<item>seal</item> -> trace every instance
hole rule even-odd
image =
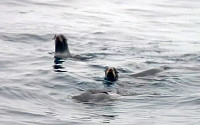
[[[123,77],[128,77],[126,76],[133,77],[143,77],[147,76],[154,75],[161,72],[166,70],[170,68],[165,66],[164,66],[160,66],[162,67],[153,68],[143,71],[136,73],[131,74],[127,74]],[[116,68],[112,67],[107,67],[105,70],[105,78],[103,79],[110,81],[114,81],[118,80],[118,72]],[[122,77],[124,76],[122,75],[121,75]]]
[[[115,98],[114,94],[108,91],[104,90],[101,90],[91,89],[89,90],[88,90],[81,94],[76,96],[72,96],[72,99],[74,99],[80,102],[95,102],[106,101],[110,101],[115,99]]]
[[[62,34],[57,34],[59,35],[55,35],[53,39],[55,40],[55,57],[69,57],[70,55],[69,46],[68,48],[67,38],[64,38],[66,37]]]
[[[65,58],[71,58],[79,60],[87,60],[92,58],[94,57],[90,57],[84,56],[86,57],[82,56],[73,54],[70,53],[68,45],[68,41],[67,43],[68,39],[62,34],[56,34],[53,39],[54,41],[55,39],[55,56],[53,57],[58,58],[62,58],[60,59]]]

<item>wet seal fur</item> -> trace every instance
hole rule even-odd
[[[95,102],[106,101],[110,101],[115,99],[115,95],[114,97],[113,94],[108,91],[104,90],[99,90],[92,89],[88,90],[81,94],[76,96],[72,96],[72,99],[74,99],[80,102]]]
[[[160,66],[162,67],[152,68],[144,71],[138,72],[140,73],[136,73],[129,75],[132,77],[142,77],[154,75],[158,73],[162,72],[168,69],[170,69],[170,67],[164,66]]]

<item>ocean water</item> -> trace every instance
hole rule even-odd
[[[0,43],[1,47],[0,52],[0,125],[71,125],[75,124],[88,125],[108,124],[119,125],[200,125],[200,118],[199,114],[200,110],[200,0],[131,0],[127,1],[117,0],[44,0],[0,0]],[[105,84],[103,80],[104,74],[104,70],[106,66],[116,67],[121,75],[140,72],[154,67],[167,66],[171,68],[154,76],[140,78],[120,77],[118,81],[110,85]],[[77,95],[88,89],[107,89],[121,96],[113,101],[86,103],[80,103],[70,98],[74,95]],[[85,60],[79,60],[71,58],[63,59],[59,61],[54,58],[54,42],[52,39],[57,33],[62,33],[67,37],[70,51],[71,53],[90,58]]]

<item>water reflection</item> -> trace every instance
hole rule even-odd
[[[94,77],[95,81],[99,81],[103,83],[104,85],[109,87],[110,86],[111,86],[117,82],[118,81],[110,81],[105,78],[105,76],[101,77]]]
[[[116,102],[112,101],[107,101],[109,102],[85,102],[81,104],[85,104],[85,108],[88,109],[83,111],[87,111],[87,115],[85,115],[80,119],[89,120],[87,121],[97,120],[102,123],[110,123],[114,121],[119,115],[115,112],[117,112],[116,109]]]
[[[55,56],[54,63],[53,67],[55,72],[66,72],[66,70],[64,70],[64,66],[63,68],[62,63],[66,61],[62,58],[56,57]]]
[[[115,82],[111,81],[109,81],[104,78],[103,83],[104,85],[108,87],[112,86]]]

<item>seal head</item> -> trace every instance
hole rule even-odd
[[[105,71],[105,79],[109,81],[114,81],[118,80],[118,74],[117,70],[113,67],[107,67]]]
[[[56,35],[55,35],[53,39],[55,40],[55,53],[58,54],[64,54],[67,55],[65,54],[70,55],[69,49],[68,46],[67,40],[64,35],[60,34]]]

